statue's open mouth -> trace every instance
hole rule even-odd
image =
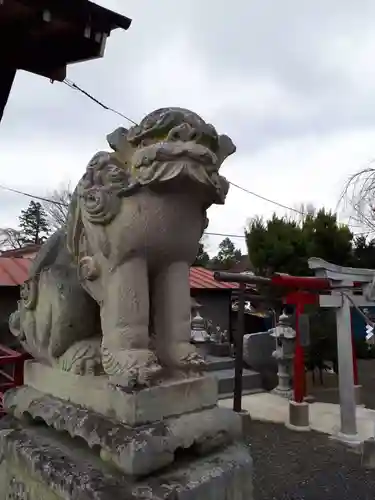
[[[215,153],[205,146],[193,141],[186,142],[180,141],[167,141],[165,142],[160,142],[141,148],[134,153],[132,161],[133,168],[147,167],[152,165],[155,162],[164,162],[184,160],[189,160],[195,163],[213,167],[218,163],[218,159]]]
[[[136,186],[147,186],[153,189],[171,189],[175,182],[185,180],[181,185],[188,191],[194,185],[194,195],[199,192],[195,189],[200,186],[199,191],[208,203],[223,204],[228,190],[228,183],[218,172],[220,165],[218,156],[207,147],[194,141],[165,141],[142,147],[133,154],[132,161],[132,174]]]

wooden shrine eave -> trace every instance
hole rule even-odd
[[[53,79],[62,80],[66,77],[66,66],[73,63],[103,57],[106,40],[114,29],[119,28],[127,30],[130,26],[132,20],[86,0],[0,0],[0,55],[2,64],[10,68],[24,70]]]

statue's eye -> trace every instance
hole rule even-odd
[[[177,141],[181,138],[180,137],[179,131],[173,131],[169,133],[168,138],[169,141]]]

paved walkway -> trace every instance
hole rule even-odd
[[[260,393],[258,394],[244,396],[242,406],[244,410],[248,411],[252,419],[266,422],[281,423],[288,422],[289,404],[287,400],[279,396],[274,395],[270,393]],[[310,423],[312,430],[335,436],[340,431],[340,409],[339,405],[326,403],[312,403],[310,406]],[[357,424],[359,437],[361,441],[374,436],[375,430],[375,410],[368,409],[363,407],[357,407]],[[232,399],[221,400],[220,405],[231,408],[233,404]]]

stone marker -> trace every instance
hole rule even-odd
[[[99,152],[92,158],[73,195],[67,225],[51,237],[41,249],[33,264],[28,280],[22,289],[18,309],[10,318],[10,329],[35,359],[25,364],[24,386],[6,392],[4,403],[8,415],[0,421],[0,500],[17,498],[31,500],[129,500],[252,500],[252,460],[247,447],[241,443],[241,418],[230,410],[217,407],[217,381],[204,375],[204,359],[190,342],[190,305],[189,268],[197,253],[200,238],[207,224],[206,211],[211,205],[224,203],[229,185],[219,173],[220,164],[236,150],[229,137],[218,135],[215,128],[190,111],[179,108],[165,108],[153,112],[128,131],[122,128],[107,137],[113,152]]]

